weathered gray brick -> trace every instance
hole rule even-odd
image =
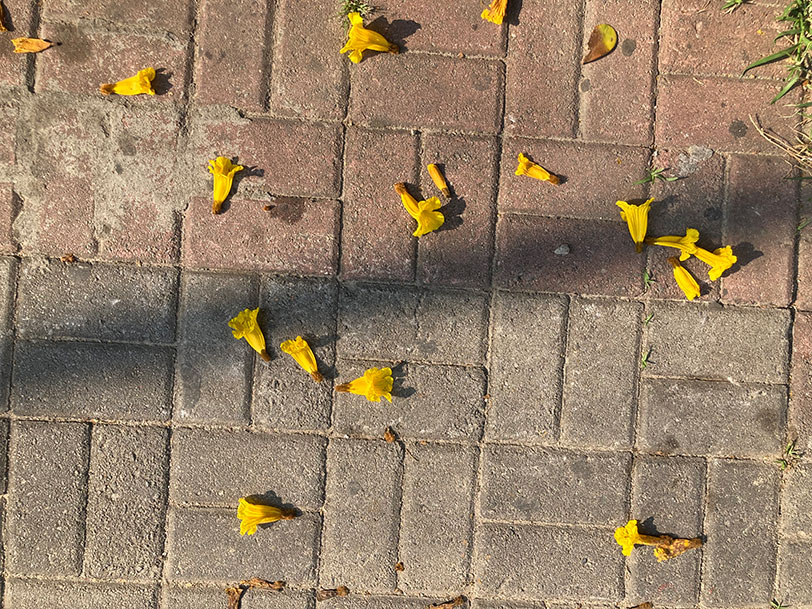
[[[477,364],[483,361],[487,328],[487,305],[485,296],[468,292],[447,290],[420,290],[408,288],[350,284],[343,287],[341,297],[338,350],[343,357],[398,361],[405,358],[455,364]]]
[[[407,598],[402,596],[368,596],[351,594],[345,597],[332,599],[330,602],[330,606],[336,609],[425,609],[432,599]]]
[[[254,361],[253,350],[246,348],[245,340],[234,340],[228,321],[246,308],[255,308],[258,292],[258,281],[253,277],[234,275],[195,273],[185,273],[182,280],[177,358],[177,403],[173,418],[179,422],[210,422],[244,424],[250,423],[250,376]]]
[[[652,303],[651,312],[655,315],[647,326],[647,346],[643,349],[651,349],[651,365],[643,372],[668,376],[694,376],[718,379],[774,383],[786,383],[788,373],[789,325],[789,311],[733,307],[701,304]]]
[[[493,315],[493,335],[489,384],[490,398],[486,429],[487,437],[493,439],[518,439],[543,443],[556,442],[558,408],[562,392],[563,344],[566,325],[567,299],[562,297],[498,292]]]
[[[392,367],[395,380],[392,405],[387,402],[371,403],[362,396],[337,392],[334,399],[334,427],[339,433],[380,436],[387,427],[392,427],[400,437],[426,439],[464,439],[475,441],[479,440],[484,419],[485,376],[482,369],[453,366],[439,366],[404,363],[396,366],[390,362],[362,362],[350,360],[340,360],[337,367],[340,371],[339,382],[345,382],[361,376],[368,367]]]
[[[108,578],[157,579],[160,575],[167,496],[168,462],[167,430],[162,429],[99,425],[93,428],[91,450],[85,558],[85,570],[91,577]]]
[[[510,602],[481,599],[472,599],[471,606],[475,609],[550,609],[552,603],[539,601],[537,602]],[[571,609],[571,603],[560,603],[560,609]]]
[[[632,458],[627,453],[606,453],[582,454],[568,451],[508,446],[488,446],[484,453],[482,505],[482,517],[498,520],[515,520],[557,523],[613,524],[623,519],[628,510],[627,490]]]
[[[323,486],[326,440],[320,437],[301,435],[279,435],[238,431],[186,429],[175,429],[172,441],[171,495],[175,502],[226,506],[236,508],[239,498],[250,495],[274,494],[282,503],[290,503],[302,509],[318,509],[323,501]]]
[[[169,417],[172,391],[172,354],[169,348],[134,345],[60,342],[19,341],[16,348],[15,365],[12,385],[11,406],[16,414],[144,420],[165,420]]]
[[[645,450],[670,454],[695,454],[719,456],[755,457],[780,453],[783,444],[787,405],[787,390],[783,386],[745,385],[714,381],[645,379],[642,383],[638,445]]]
[[[608,448],[628,448],[632,442],[637,389],[639,336],[643,310],[639,303],[585,299],[579,298],[572,302],[569,313],[569,331],[567,339],[567,355],[561,417],[561,438],[564,443],[577,446],[596,446]]]
[[[71,608],[94,609],[158,609],[158,590],[154,587],[145,585],[72,582],[10,578],[6,584],[5,605],[6,609],[62,609]]]
[[[333,440],[328,448],[326,504],[324,510],[324,529],[320,571],[321,585],[328,588],[345,585],[354,591],[389,592],[396,586],[397,536],[399,518],[401,478],[401,449],[397,446],[383,441],[349,440]]]
[[[63,337],[156,342],[172,342],[174,336],[177,272],[168,268],[145,268],[85,263],[65,264],[57,260],[41,262],[28,259],[23,262],[20,273],[17,317],[18,331],[23,337]]]
[[[162,609],[190,609],[213,608],[225,606],[226,596],[223,586],[205,587],[200,586],[190,587],[170,586],[164,588]],[[253,590],[247,590],[242,597],[240,605],[241,609],[313,609],[315,602],[312,594],[286,591],[281,593],[273,591]]]
[[[209,586],[205,587],[199,586],[192,587],[180,586],[165,586],[162,591],[162,609],[199,609],[203,607],[216,607],[225,603],[226,595],[224,589],[220,586]]]
[[[440,595],[462,590],[467,582],[471,550],[473,522],[472,504],[478,451],[473,447],[451,445],[410,445],[404,464],[403,506],[401,514],[400,549],[399,556],[406,569],[398,576],[399,587],[406,591],[436,592]]]
[[[0,421],[0,495],[5,494],[7,486],[7,456],[9,433],[9,424],[8,420],[4,419]],[[2,560],[2,552],[0,552],[0,560]]]
[[[17,263],[14,258],[0,257],[0,412],[5,412],[8,408],[9,383],[11,376],[11,370],[12,336],[10,330],[13,311],[13,304]]]
[[[707,540],[703,550],[705,563],[701,601],[707,607],[727,607],[763,604],[765,599],[770,599],[773,591],[773,575],[776,565],[779,470],[776,466],[753,462],[739,461],[712,460],[709,468],[708,505],[705,524]]]
[[[89,443],[88,427],[84,424],[13,421],[11,425],[9,492],[5,540],[6,566],[12,574],[79,575],[83,550]]]
[[[783,494],[781,508],[782,530],[783,534],[792,537],[799,537],[808,541],[812,541],[812,493],[812,463],[793,464],[788,470],[785,475]]]
[[[240,608],[243,609],[313,609],[316,605],[314,597],[312,593],[290,592],[281,593],[272,591],[257,589],[253,589],[247,591],[242,598]]]
[[[779,562],[777,582],[777,589],[780,593],[781,599],[785,605],[806,606],[812,606],[812,542],[805,541],[789,542],[785,540],[781,545],[779,551]]]

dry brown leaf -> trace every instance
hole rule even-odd
[[[241,598],[246,589],[242,588],[232,587],[227,587],[225,591],[228,597],[228,609],[239,609],[240,605]]]
[[[64,263],[76,263],[78,260],[75,255],[71,253],[68,253],[60,257],[60,261]]]
[[[0,31],[8,31],[8,30],[5,25],[5,15],[2,0],[0,0]]]
[[[452,609],[464,605],[466,600],[464,596],[459,596],[443,603],[429,605],[429,609]]]
[[[645,602],[630,608],[628,609],[652,609],[653,606],[651,602]]]
[[[701,538],[693,538],[691,539],[674,539],[668,544],[655,547],[654,554],[659,562],[671,559],[689,550],[701,547],[703,543]]]
[[[252,579],[240,581],[240,586],[246,587],[246,589],[256,588],[263,589],[268,589],[278,591],[283,591],[287,583],[283,580],[279,580],[272,582],[258,578],[252,578]]]
[[[399,561],[395,565],[395,570],[398,572],[403,572],[405,569],[404,563]]]
[[[348,595],[350,591],[346,586],[339,586],[338,588],[332,589],[323,589],[319,590],[316,594],[316,599],[319,601],[323,601],[331,598],[338,597],[343,597]]]
[[[35,53],[40,52],[52,46],[52,43],[46,40],[35,38],[15,38],[11,40],[15,48],[14,49],[14,53]]]
[[[599,24],[593,30],[588,42],[588,52],[583,61],[583,65],[601,58],[610,53],[615,47],[617,43],[617,33],[611,25],[605,24]]]
[[[395,433],[392,429],[391,427],[387,427],[384,434],[384,438],[387,443],[394,443],[397,439],[397,437]]]

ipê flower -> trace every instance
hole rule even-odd
[[[515,172],[515,175],[526,175],[533,178],[544,181],[547,181],[554,185],[560,184],[560,178],[554,174],[551,173],[539,165],[531,161],[521,152],[518,156],[518,166]]]
[[[713,252],[700,248],[696,248],[694,255],[703,262],[711,266],[709,273],[709,278],[713,281],[719,279],[724,272],[737,262],[737,257],[734,255],[730,246],[727,246],[717,249]]]
[[[417,221],[418,225],[412,236],[419,237],[435,230],[444,224],[444,217],[442,213],[437,211],[442,205],[438,197],[432,197],[424,201],[417,201],[407,190],[405,183],[398,183],[394,185],[396,191],[401,197],[402,202],[408,213]]]
[[[687,227],[685,236],[666,236],[649,238],[645,239],[645,244],[676,248],[682,250],[679,259],[681,261],[686,260],[698,250],[696,243],[699,237],[699,232],[695,229]]]
[[[233,164],[230,159],[219,155],[215,160],[209,160],[209,171],[214,177],[212,214],[219,214],[223,203],[229,195],[232,185],[234,175],[238,172],[244,170],[243,166]]]
[[[628,228],[638,253],[642,252],[642,245],[646,237],[648,215],[653,198],[651,198],[641,205],[632,205],[625,201],[617,201],[616,205],[621,208],[621,218],[627,222]]]
[[[347,16],[351,24],[347,42],[341,50],[341,54],[351,51],[349,58],[354,63],[359,63],[363,57],[363,51],[368,50],[374,51],[387,52],[395,54],[399,54],[399,49],[398,45],[390,43],[385,37],[371,30],[367,29],[363,26],[363,19],[358,12],[351,12]]]
[[[685,295],[689,302],[701,294],[699,286],[697,282],[687,269],[682,266],[677,257],[669,257],[668,261],[673,268],[674,277],[678,285]]]
[[[250,497],[239,498],[239,503],[237,515],[241,520],[240,529],[240,535],[253,535],[257,529],[257,525],[261,524],[274,522],[280,520],[289,520],[295,518],[295,512],[282,508],[260,504]]]
[[[338,385],[334,388],[339,392],[345,392],[364,396],[370,401],[379,402],[382,396],[392,403],[391,394],[393,386],[393,379],[390,368],[384,368],[380,369],[373,367],[365,371],[364,375],[348,383]]]
[[[232,328],[232,333],[235,339],[245,338],[251,347],[260,354],[265,361],[270,361],[270,355],[266,352],[265,338],[257,322],[259,308],[252,310],[246,309],[228,322],[229,327]]]
[[[155,95],[155,91],[152,87],[152,82],[156,75],[155,69],[151,67],[140,70],[135,76],[110,84],[104,84],[100,86],[100,93],[107,95],[114,93],[118,95],[135,95],[142,94]]]
[[[702,543],[701,538],[684,539],[671,537],[666,535],[656,536],[644,535],[639,533],[637,520],[630,520],[625,526],[617,528],[614,533],[615,540],[622,548],[623,556],[630,556],[635,545],[643,545],[654,546],[654,555],[660,562],[677,556],[690,549],[701,547]]]
[[[319,383],[323,380],[323,376],[318,372],[317,363],[314,355],[309,345],[300,335],[294,340],[287,340],[280,344],[280,348],[283,352],[291,355],[296,362],[307,372],[308,372],[315,382]]]
[[[15,38],[10,40],[14,46],[14,53],[36,53],[52,47],[52,43],[48,41],[36,38]]]
[[[439,168],[436,164],[428,164],[427,169],[435,185],[442,193],[446,198],[450,198],[451,194],[446,180]]]
[[[496,24],[502,24],[507,5],[507,0],[492,0],[488,8],[483,10],[481,14],[481,18]]]

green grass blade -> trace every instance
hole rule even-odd
[[[785,85],[779,93],[771,102],[773,104],[779,100],[783,97],[793,88],[800,83],[800,76],[796,75],[789,79]]]
[[[742,75],[746,74],[749,70],[789,57],[797,50],[798,46],[797,44],[760,59],[748,66],[742,73]]]

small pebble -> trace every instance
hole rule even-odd
[[[554,254],[564,256],[562,255],[567,255],[570,253],[570,249],[569,245],[565,244],[563,244],[554,250]]]

